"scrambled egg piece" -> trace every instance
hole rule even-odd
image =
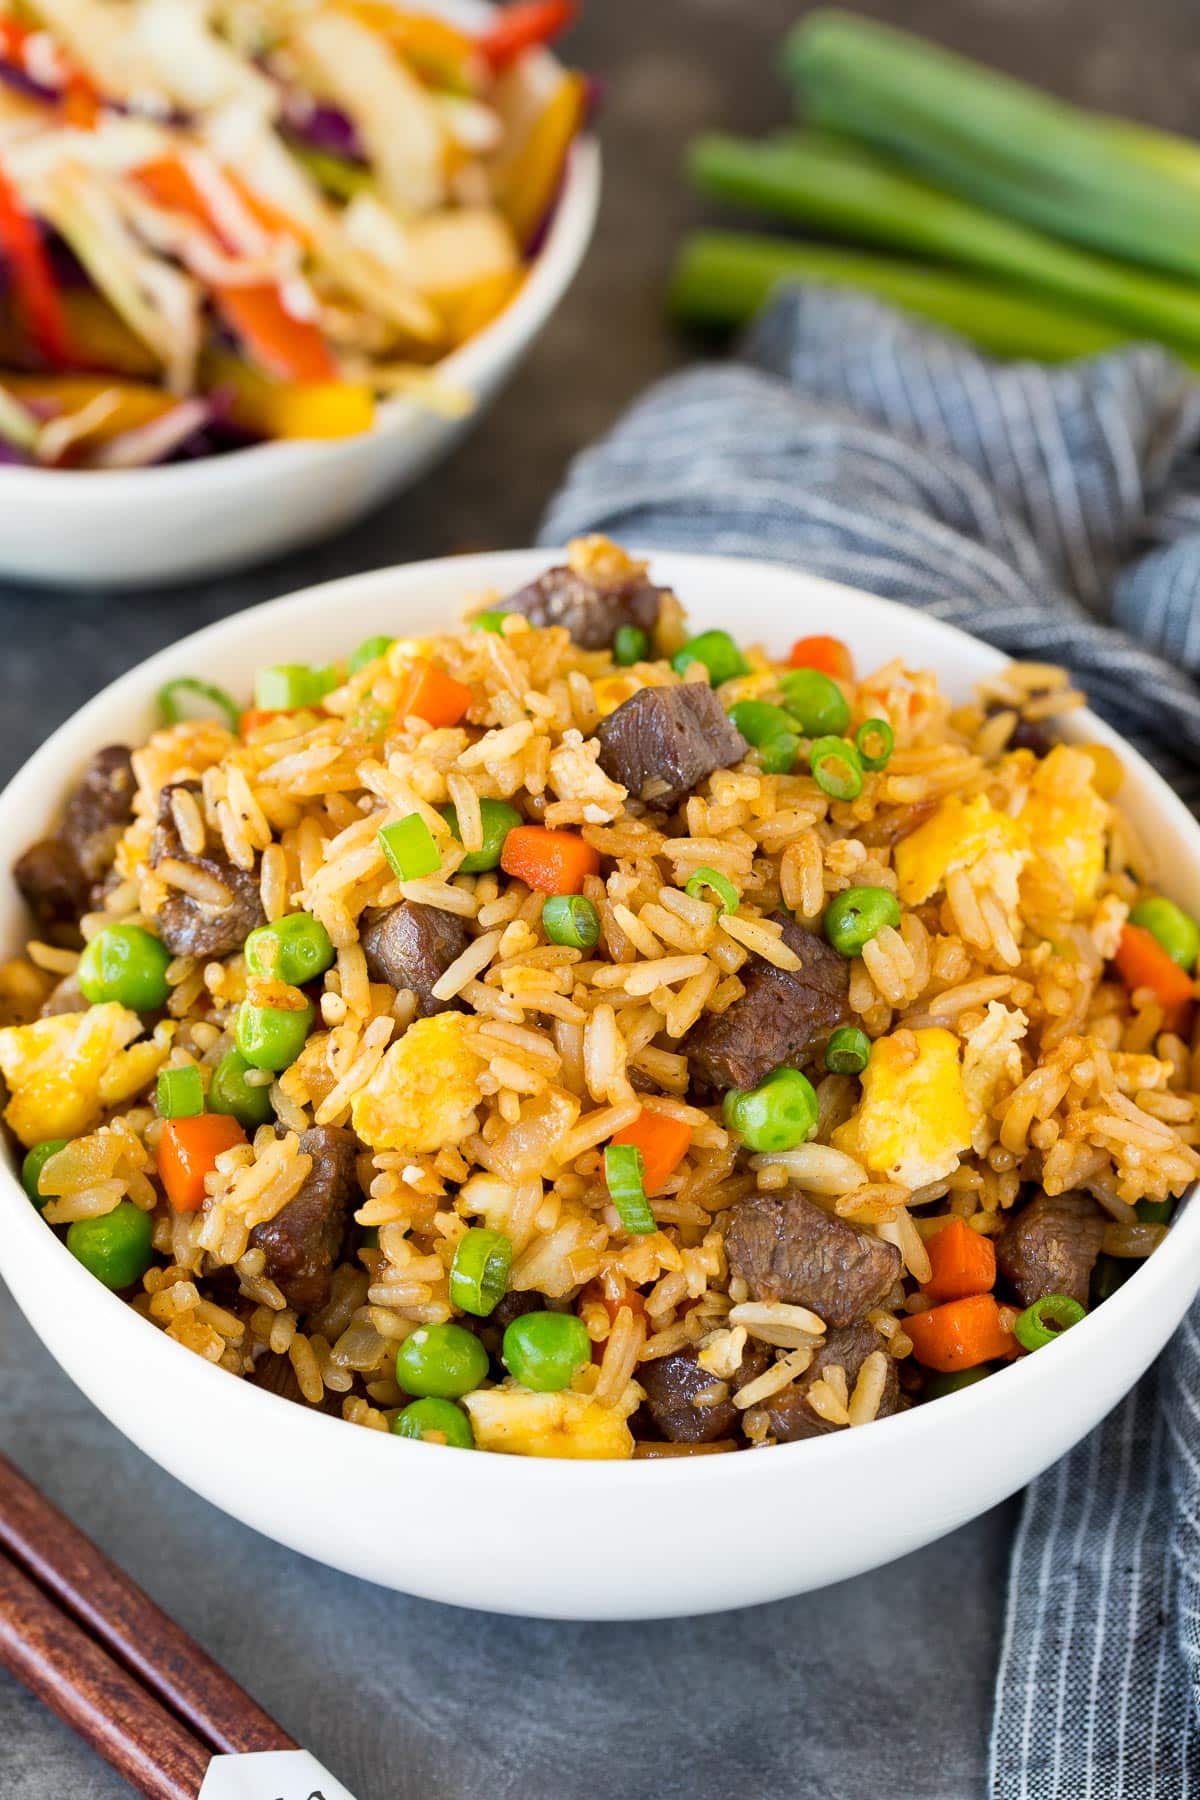
[[[433,1152],[459,1143],[474,1130],[479,1099],[478,1078],[485,1064],[465,1040],[469,1026],[466,1015],[451,1011],[415,1020],[387,1052],[372,1077],[352,1102],[352,1122],[361,1139],[373,1149],[403,1150],[415,1154]]]
[[[992,807],[982,794],[966,803],[956,796],[948,797],[928,820],[896,844],[893,859],[901,902],[910,906],[925,902],[944,882],[948,874],[989,860],[988,883],[1011,908],[1015,904],[1017,880],[1031,853],[1029,830],[1024,820],[1016,820]]]
[[[964,1047],[962,1081],[968,1107],[973,1117],[972,1148],[982,1155],[996,1139],[997,1127],[990,1114],[1003,1086],[1010,1091],[1020,1083],[1024,1072],[1019,1045],[1029,1022],[1024,1012],[1009,1009],[997,1001],[989,1002],[984,1020],[969,1034]]]
[[[116,1003],[103,1003],[80,1013],[53,1016],[0,1030],[0,1070],[12,1094],[4,1118],[25,1147],[53,1137],[75,1138],[97,1124],[103,1109],[101,1083],[105,1072],[125,1046],[140,1035],[143,1026],[137,1015]]]
[[[1057,864],[1069,882],[1080,910],[1092,901],[1104,867],[1109,808],[1094,787],[1095,764],[1085,750],[1060,743],[1037,765],[1019,821],[1042,853]]]
[[[594,678],[592,685],[598,711],[601,718],[607,717],[645,685],[639,677],[631,673]]]
[[[640,1405],[644,1392],[635,1382],[629,1382],[616,1407],[601,1406],[588,1395],[568,1390],[551,1393],[532,1392],[508,1383],[496,1388],[478,1390],[463,1397],[462,1403],[469,1413],[478,1448],[510,1454],[571,1459],[630,1459],[635,1443],[625,1419]]]
[[[971,1145],[973,1122],[964,1086],[957,1037],[944,1028],[928,1028],[903,1031],[876,1041],[862,1080],[862,1099],[857,1112],[831,1135],[833,1144],[880,1175],[914,1189],[943,1178],[957,1168],[961,1155]]]

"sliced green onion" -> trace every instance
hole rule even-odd
[[[657,1231],[657,1224],[644,1192],[644,1161],[641,1152],[636,1146],[609,1144],[604,1151],[605,1179],[610,1195],[626,1232],[631,1235],[644,1235]]]
[[[1013,1328],[1017,1340],[1026,1351],[1032,1352],[1046,1345],[1086,1317],[1086,1309],[1072,1297],[1058,1294],[1041,1297],[1019,1315]]]
[[[461,1310],[479,1317],[488,1317],[505,1293],[513,1260],[513,1243],[504,1233],[486,1228],[473,1228],[468,1230],[458,1244],[450,1271],[449,1286],[451,1302]]]
[[[441,856],[432,833],[422,817],[415,812],[379,828],[377,839],[394,874],[402,882],[417,879],[435,873],[441,865]]]
[[[210,703],[224,714],[234,732],[239,730],[240,710],[232,697],[221,687],[193,678],[175,678],[160,689],[157,700],[161,716],[168,725],[177,724],[187,716],[176,700],[175,695],[185,693]]]
[[[927,1374],[921,1398],[925,1400],[941,1398],[975,1384],[994,1372],[995,1364],[979,1364],[967,1369]]]
[[[159,1114],[164,1119],[184,1118],[200,1114],[204,1112],[204,1091],[199,1069],[194,1064],[160,1070],[156,1085],[156,1101]]]
[[[837,1029],[830,1038],[825,1053],[825,1066],[830,1072],[857,1075],[867,1067],[871,1053],[871,1039],[858,1027],[848,1026]]]
[[[469,622],[469,629],[487,631],[497,635],[503,635],[503,623],[508,614],[500,609],[488,609],[474,616]]]
[[[395,640],[385,635],[378,635],[366,639],[355,649],[348,661],[348,674],[352,676],[370,663],[384,656]]]
[[[255,680],[255,706],[262,710],[288,711],[317,707],[326,694],[339,684],[338,672],[333,667],[313,668],[307,665],[293,664],[276,666],[260,670]]]
[[[736,913],[740,902],[740,895],[730,880],[722,873],[706,865],[699,867],[685,885],[685,893],[693,899],[702,899],[705,888],[716,895],[723,915]]]
[[[592,949],[598,942],[600,935],[600,921],[598,912],[593,902],[583,895],[552,895],[543,902],[542,920],[548,939],[555,944],[580,950]]]
[[[861,793],[863,784],[862,766],[857,749],[850,741],[841,737],[828,736],[815,739],[810,748],[810,767],[813,778],[821,789],[832,798],[839,801],[853,800]]]
[[[876,771],[885,767],[890,759],[894,746],[894,731],[886,720],[874,718],[863,723],[856,732],[855,742],[862,765],[867,770]]]
[[[650,641],[646,632],[640,628],[632,625],[624,625],[619,627],[614,636],[612,653],[614,662],[620,667],[628,667],[645,660],[650,650]]]

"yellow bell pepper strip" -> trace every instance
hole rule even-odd
[[[477,55],[475,39],[445,21],[427,14],[398,11],[386,0],[350,0],[344,9],[362,24],[383,36],[393,49],[410,63],[417,74],[434,85],[465,93],[471,91],[470,68]]]
[[[72,452],[101,443],[150,423],[172,410],[179,403],[176,397],[153,385],[88,375],[44,376],[4,373],[0,378],[5,389],[21,404],[40,413],[52,411],[52,418],[64,418],[79,412],[100,398],[110,398],[114,404],[72,443]]]
[[[201,374],[206,390],[228,395],[230,423],[256,437],[274,439],[331,439],[357,435],[370,429],[374,418],[374,397],[369,385],[347,382],[277,383],[229,354],[211,352],[202,359]]]
[[[312,383],[335,381],[338,371],[320,330],[314,322],[299,318],[286,307],[278,285],[265,283],[249,286],[221,284],[214,287],[214,297],[222,316],[265,372],[284,381]],[[137,172],[140,182],[159,203],[200,220],[223,242],[218,222],[213,219],[205,198],[181,160],[168,157],[142,166]]]
[[[584,76],[574,71],[564,74],[549,101],[506,166],[500,182],[498,201],[522,249],[528,248],[553,201],[570,145],[582,126],[586,113],[588,85]]]
[[[574,21],[578,8],[574,0],[519,0],[506,8],[477,40],[479,49],[494,72],[509,66],[528,50],[545,45]]]
[[[25,209],[17,193],[0,167],[0,249],[11,268],[19,301],[29,329],[46,359],[59,368],[69,366],[73,359],[71,342],[59,291],[37,222]]]
[[[437,308],[443,318],[450,342],[455,346],[463,344],[490,324],[514,299],[526,277],[525,269],[516,269],[487,276],[463,288],[439,294],[436,299]]]

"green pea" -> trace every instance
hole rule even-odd
[[[380,635],[366,638],[350,656],[348,664],[348,674],[352,676],[368,664],[384,656],[395,640],[387,636]]]
[[[487,631],[497,635],[503,635],[503,623],[508,614],[500,609],[487,609],[474,616],[469,622],[470,629]]]
[[[250,1085],[245,1078],[251,1065],[237,1049],[230,1049],[222,1059],[212,1075],[208,1092],[208,1106],[210,1111],[232,1116],[250,1133],[274,1117],[268,1085]]]
[[[414,1401],[400,1412],[390,1428],[395,1435],[420,1441],[444,1442],[445,1446],[473,1450],[475,1442],[470,1419],[462,1408],[449,1399],[430,1396]]]
[[[29,1198],[40,1211],[48,1204],[50,1196],[41,1194],[38,1184],[44,1164],[59,1151],[65,1148],[69,1140],[56,1138],[42,1141],[29,1149],[22,1163],[21,1176],[22,1183]]]
[[[688,641],[672,659],[672,667],[683,677],[692,663],[700,662],[707,668],[711,685],[715,687],[726,681],[749,673],[749,665],[729,633],[719,629],[707,631]]]
[[[767,774],[787,774],[793,770],[800,747],[800,738],[794,731],[780,732],[758,748],[757,755],[761,770]]]
[[[723,1107],[725,1121],[749,1149],[758,1152],[778,1152],[795,1148],[814,1137],[819,1121],[819,1106],[813,1086],[799,1070],[781,1066],[772,1072],[753,1090],[732,1089],[725,1096]]]
[[[1192,972],[1200,955],[1200,924],[1172,901],[1161,895],[1140,901],[1132,909],[1129,916],[1131,923],[1149,931],[1169,957],[1187,972]]]
[[[567,1388],[577,1371],[591,1361],[591,1341],[583,1322],[573,1314],[540,1311],[517,1318],[505,1330],[502,1347],[503,1360],[512,1375],[524,1386],[537,1392],[557,1392]]]
[[[827,1045],[824,1059],[826,1069],[832,1072],[846,1074],[861,1074],[869,1062],[871,1053],[871,1041],[859,1027],[845,1026],[833,1031]]]
[[[140,926],[124,923],[103,928],[88,944],[80,957],[77,974],[80,989],[90,1004],[116,1002],[138,1012],[154,1011],[165,1005],[169,993],[166,972],[172,958],[162,941]]]
[[[483,842],[481,849],[467,853],[458,866],[459,873],[474,873],[487,871],[499,866],[505,840],[509,832],[523,823],[522,815],[508,803],[483,797],[480,802]],[[452,804],[439,809],[449,825],[453,835],[457,841],[462,842],[457,810]]]
[[[612,649],[613,659],[617,666],[628,667],[645,660],[649,654],[650,642],[647,633],[638,627],[631,625],[624,625],[618,628],[614,636]]]
[[[783,734],[794,733],[796,721],[786,710],[772,703],[759,700],[750,699],[737,702],[730,710],[728,716],[737,729],[751,746],[760,747]]]
[[[948,1372],[935,1372],[926,1377],[922,1395],[925,1400],[937,1399],[967,1387],[985,1378],[993,1372],[995,1364],[980,1364],[967,1369]]]
[[[850,958],[860,955],[865,944],[886,926],[898,927],[901,919],[900,906],[894,894],[888,889],[872,886],[857,886],[848,889],[830,899],[824,919],[824,932],[828,941],[841,955]]]
[[[841,735],[845,730],[850,718],[850,708],[841,689],[831,677],[817,669],[804,668],[787,671],[779,677],[779,686],[789,711],[799,723],[806,736]]]
[[[67,1235],[67,1248],[76,1259],[107,1287],[115,1291],[128,1288],[145,1274],[153,1259],[152,1244],[153,1223],[150,1215],[125,1199],[112,1211],[102,1216],[78,1220],[70,1225]]]
[[[281,1072],[294,1062],[303,1048],[315,1017],[313,1005],[307,1003],[302,1010],[255,1006],[247,1001],[239,1006],[235,1030],[237,1047],[247,1062],[255,1068]]]
[[[402,1390],[419,1398],[455,1399],[477,1388],[488,1375],[489,1355],[476,1336],[464,1327],[450,1322],[418,1327],[400,1346],[396,1355],[396,1379]]]
[[[244,954],[247,967],[255,975],[277,979],[294,986],[301,986],[324,973],[335,961],[335,952],[325,926],[308,912],[296,912],[282,917],[251,932],[244,942]]]

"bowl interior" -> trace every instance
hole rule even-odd
[[[0,1170],[0,1265],[35,1327],[90,1397],[140,1445],[211,1499],[249,1517],[248,1505],[229,1496],[226,1472],[197,1468],[183,1445],[155,1426],[138,1394],[169,1391],[176,1410],[251,1439],[262,1433],[298,1482],[315,1459],[333,1457],[340,1481],[377,1483],[399,1496],[407,1482],[446,1462],[419,1446],[357,1430],[233,1380],[165,1337],[93,1280],[40,1220],[18,1184],[14,1157],[6,1150]],[[185,674],[221,684],[245,700],[257,666],[280,661],[326,661],[375,632],[398,636],[444,626],[490,591],[506,592],[546,567],[553,553],[524,551],[452,559],[363,575],[288,597],[220,622],[166,650],[113,684],[56,732],[0,795],[0,838],[14,854],[43,832],[72,777],[92,752],[109,741],[138,742],[154,726],[156,692],[170,678]],[[527,1493],[536,1506],[559,1494],[654,1492],[760,1482],[764,1463],[780,1471],[857,1466],[886,1440],[917,1449],[944,1443],[949,1425],[991,1416],[1000,1389],[1035,1408],[1076,1379],[1087,1383],[1099,1357],[1120,1364],[1122,1333],[1136,1315],[1157,1319],[1160,1344],[1180,1317],[1191,1290],[1183,1268],[1200,1270],[1200,1206],[1190,1206],[1177,1222],[1168,1241],[1109,1302],[1046,1352],[958,1395],[857,1432],[774,1449],[768,1457],[720,1457],[632,1464],[577,1464],[489,1456],[472,1465],[473,1488]],[[780,655],[796,636],[832,629],[848,643],[863,670],[900,656],[912,667],[934,667],[951,695],[960,698],[1005,660],[998,652],[935,620],[811,576],[757,563],[663,553],[653,558],[653,575],[677,588],[696,627],[724,626]],[[1200,912],[1200,827],[1154,772],[1097,719],[1076,716],[1073,731],[1117,748],[1127,771],[1120,801],[1158,853],[1161,884],[1184,904]],[[333,1530],[291,1531],[261,1527],[328,1561],[437,1597],[452,1597],[444,1584],[361,1564]],[[11,882],[0,882],[0,941],[13,951],[28,926]],[[93,1345],[108,1353],[75,1358],[57,1320],[64,1308]],[[560,1605],[515,1603],[494,1592],[470,1603],[557,1612]],[[1068,1407],[1055,1455],[1092,1421],[1074,1427]],[[923,1541],[969,1514],[961,1512],[909,1541]],[[1019,1483],[1010,1480],[978,1503],[988,1505]],[[755,1597],[791,1590],[764,1582]],[[1128,1386],[1144,1363],[1120,1376]],[[42,1293],[54,1291],[54,1317]]]

